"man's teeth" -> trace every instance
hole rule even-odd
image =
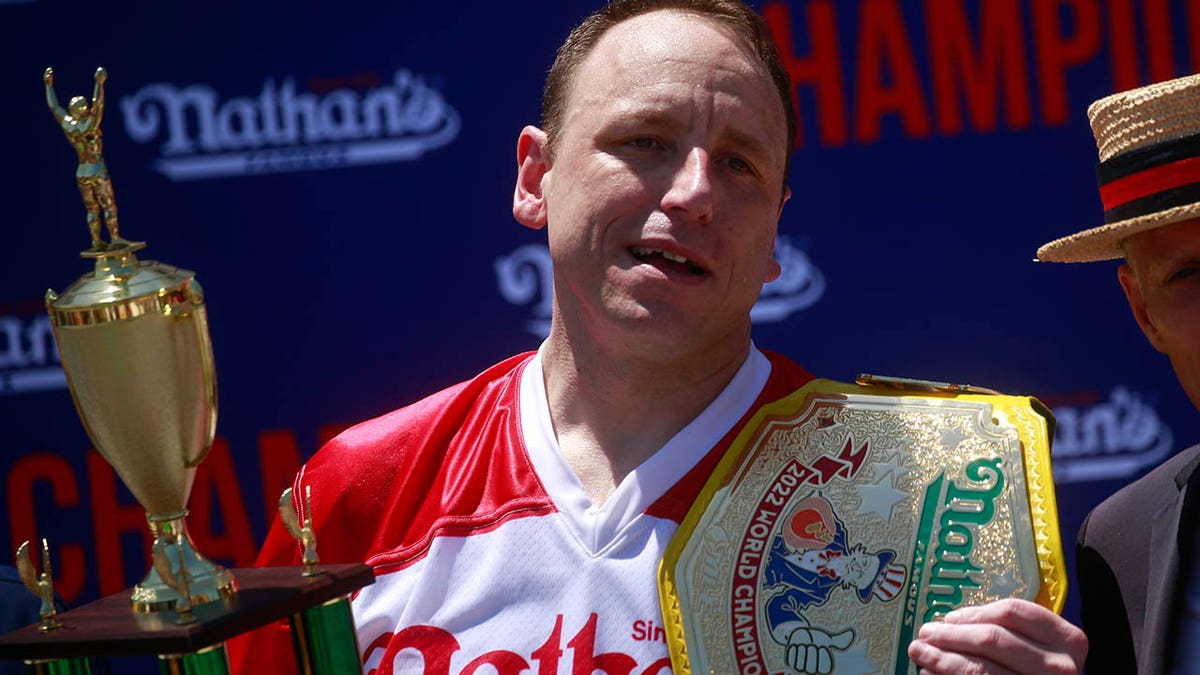
[[[632,251],[638,258],[643,258],[653,254],[657,254],[671,261],[685,264],[691,262],[685,257],[662,250],[642,247],[633,247]]]

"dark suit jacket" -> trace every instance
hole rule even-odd
[[[1187,569],[1191,569],[1197,508],[1200,503],[1200,453],[1199,444],[1182,451],[1140,479],[1122,489],[1093,510],[1081,528],[1077,542],[1077,576],[1081,594],[1083,626],[1089,640],[1087,672],[1093,675],[1109,673],[1167,673],[1173,655]]]
[[[20,580],[16,568],[6,565],[0,565],[0,635],[39,621],[40,599],[25,588]],[[21,660],[0,660],[0,675],[24,675],[25,667]]]

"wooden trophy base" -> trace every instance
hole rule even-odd
[[[60,628],[46,632],[36,623],[0,636],[0,659],[57,659],[71,657],[178,654],[191,653],[353,592],[374,582],[373,569],[365,564],[320,565],[323,573],[309,577],[302,576],[302,567],[244,568],[231,570],[239,587],[235,597],[192,607],[195,622],[180,624],[177,612],[136,613],[131,606],[130,588],[59,615]]]

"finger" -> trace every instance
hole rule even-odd
[[[791,645],[787,646],[786,659],[785,659],[790,666],[797,670],[801,669],[803,665],[803,653],[801,649],[798,645]]]
[[[1020,636],[1030,643],[1068,654],[1076,664],[1077,668],[1081,668],[1087,651],[1087,639],[1083,631],[1052,611],[1033,602],[1015,599],[1005,599],[975,607],[964,607],[948,613],[942,620],[947,624],[992,624],[1000,626]]]
[[[995,623],[972,623],[962,624],[933,622],[924,624],[919,631],[919,641],[944,653],[994,663],[1006,669],[1002,672],[1075,674],[1079,672],[1082,660],[1065,645],[1058,644],[1050,645],[1042,644]]]
[[[985,605],[961,607],[945,615],[943,622],[955,624],[988,623],[996,624],[1036,639],[1049,633],[1061,634],[1064,623],[1070,624],[1050,610],[1035,603],[1017,599],[1002,599]]]
[[[832,656],[829,650],[823,648],[818,650],[818,672],[822,674],[828,674],[833,672]]]
[[[982,657],[944,650],[919,638],[910,643],[908,653],[910,659],[923,675],[949,675],[953,674],[972,675],[1016,675],[1013,670]]]
[[[804,670],[813,673],[819,673],[823,672],[819,668],[819,651],[817,647],[809,645],[805,647],[805,665]]]

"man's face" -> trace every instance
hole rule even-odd
[[[1119,268],[1119,278],[1138,323],[1154,347],[1169,357],[1178,378],[1193,404],[1200,410],[1200,218],[1162,227],[1133,236],[1124,243],[1128,264]]]
[[[748,344],[750,310],[763,285],[781,273],[771,254],[780,213],[786,152],[785,116],[775,88],[762,66],[720,27],[694,14],[658,10],[611,27],[577,70],[569,92],[562,128],[541,180],[545,209],[518,219],[533,227],[546,223],[555,272],[555,322],[574,322],[594,340],[614,341],[637,349],[687,350],[734,339]],[[521,141],[541,133],[527,128]]]

